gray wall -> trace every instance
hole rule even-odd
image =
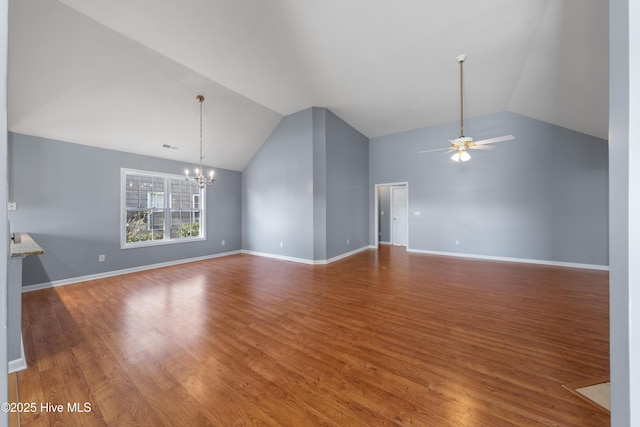
[[[252,251],[313,261],[323,261],[368,245],[368,139],[325,108],[310,108],[285,117],[244,170],[242,176],[243,224],[243,248]]]
[[[326,124],[327,110],[322,108],[312,108],[313,156],[313,215],[314,219],[313,240],[313,260],[322,260],[326,259],[327,253],[327,145],[327,126]]]
[[[370,144],[370,220],[373,225],[375,184],[409,181],[409,249],[602,265],[608,265],[608,185],[607,142],[600,139],[508,112],[502,112],[465,120],[465,131],[477,140],[509,134],[517,136],[515,141],[498,143],[493,151],[473,150],[471,162],[457,164],[439,153],[415,154],[421,150],[446,147],[450,138],[457,137],[458,123],[454,122],[371,139]],[[373,226],[370,231],[370,243],[374,242]]]
[[[640,132],[638,113],[640,109],[640,35],[637,24],[640,20],[640,9],[635,2],[624,0],[611,0],[609,4],[610,58],[609,141],[610,199],[610,337],[611,411],[611,426],[640,426],[640,332],[638,326],[640,322],[640,310],[631,306],[640,300],[640,231],[638,220],[640,213]]]
[[[326,176],[327,183],[326,222],[327,249],[326,260],[369,245],[368,240],[369,225],[368,216],[368,182],[369,172],[368,153],[369,149],[368,138],[357,131],[330,111],[326,110],[326,157],[327,161]]]
[[[7,162],[7,72],[8,16],[8,0],[0,0],[0,39],[0,205],[6,206],[7,200],[7,183],[8,179]],[[8,370],[7,347],[8,340],[7,333],[7,316],[8,312],[7,291],[7,277],[8,273],[6,261],[1,261],[0,266],[0,350],[0,371],[0,402],[8,402],[8,385],[7,376]],[[3,208],[0,213],[0,238],[5,244],[0,246],[0,259],[7,260],[8,256],[8,246],[7,213]],[[8,426],[8,412],[0,411],[0,427]]]
[[[45,255],[28,257],[24,261],[23,282],[26,286],[94,274],[233,251],[241,249],[241,224],[240,173],[216,168],[216,182],[207,189],[207,241],[189,242],[141,248],[120,249],[120,167],[158,172],[181,174],[185,168],[196,166],[173,161],[18,134],[9,133],[9,200],[17,202],[17,211],[9,213],[13,230],[30,233],[45,251]],[[98,254],[106,254],[106,262],[98,263]]]
[[[283,119],[242,172],[242,227],[243,249],[259,252],[304,259],[314,259],[314,213],[313,206],[314,202],[312,109],[307,109],[282,118]]]

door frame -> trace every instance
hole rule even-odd
[[[379,198],[378,193],[379,187],[398,187],[403,186],[407,189],[406,206],[407,215],[406,228],[406,244],[405,248],[409,249],[409,242],[410,238],[409,229],[409,182],[393,182],[389,183],[382,183],[374,185],[374,247],[377,249],[379,245]],[[391,214],[389,217],[391,223]]]

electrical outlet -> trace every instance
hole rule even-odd
[[[350,239],[347,239],[347,245],[351,244],[350,243]]]
[[[17,206],[16,202],[8,202],[8,209],[9,211],[13,211],[17,210]]]
[[[280,244],[281,249],[284,245],[282,241],[281,240]]]
[[[225,240],[222,240],[221,243],[222,247],[223,246],[226,244]]]
[[[455,245],[460,245],[460,240],[455,239],[457,240],[455,240]]]
[[[98,260],[100,262],[105,262],[106,258],[104,254],[100,254],[102,255],[99,255]]]

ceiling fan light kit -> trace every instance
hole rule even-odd
[[[465,162],[471,159],[471,157],[467,152],[466,150],[459,150],[455,152],[451,158],[453,160],[457,162],[461,162],[459,161]]]
[[[450,140],[450,146],[446,148],[442,148],[429,150],[419,151],[418,154],[437,151],[444,151],[455,152],[450,158],[456,162],[465,162],[472,159],[467,150],[471,149],[490,150],[496,147],[486,145],[493,143],[507,141],[515,139],[514,135],[507,135],[478,141],[474,141],[473,138],[464,136],[463,91],[463,65],[467,58],[466,54],[461,54],[456,57],[456,61],[459,63],[460,75],[460,135],[457,139]]]

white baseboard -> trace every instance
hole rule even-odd
[[[268,253],[261,252],[242,249],[240,253],[256,256],[270,258],[280,260],[293,262],[307,264],[312,265],[316,263],[312,260],[301,258],[287,256]]]
[[[267,253],[245,250],[238,250],[210,255],[142,266],[77,277],[31,285],[23,286],[22,293],[71,284],[153,269],[227,256],[241,253],[311,265],[325,265],[348,257],[369,249],[378,249],[373,245],[362,247],[344,254],[325,260],[312,260]],[[609,266],[603,265],[574,263],[518,258],[492,256],[450,252],[425,250],[406,248],[407,252],[487,260],[513,262],[566,267],[609,271]],[[26,368],[26,362],[18,359],[9,363],[16,367],[25,366],[16,370]],[[379,242],[385,245],[386,242]]]
[[[228,256],[241,253],[241,251],[239,250],[227,252],[185,259],[153,264],[130,268],[83,276],[31,285],[23,286],[22,293],[44,289],[93,280],[126,274],[170,266]]]
[[[609,266],[605,265],[588,264],[542,260],[520,258],[506,257],[461,253],[437,251],[413,249],[407,248],[407,252],[456,257],[486,260],[512,262],[533,264],[564,267],[596,270],[609,271]]]
[[[266,253],[244,250],[239,250],[205,256],[153,264],[125,269],[117,270],[101,273],[71,278],[31,285],[23,286],[22,293],[44,289],[105,278],[120,275],[187,263],[228,256],[241,253],[306,264],[313,265],[321,265],[331,263],[371,248],[372,247],[366,246],[355,250],[332,258],[328,260],[311,260]]]
[[[321,264],[328,264],[351,256],[366,250],[369,250],[369,246],[364,246],[362,247],[354,250],[337,256],[329,259],[324,262],[321,262]]]
[[[27,364],[24,350],[24,346],[23,341],[21,335],[21,354],[19,358],[12,360],[8,362],[8,373],[11,373],[21,371],[27,368]]]
[[[371,246],[365,246],[360,248],[353,251],[348,252],[326,260],[312,260],[301,258],[292,257],[268,253],[246,250],[243,249],[241,252],[245,254],[281,260],[306,264],[311,265],[324,265],[346,258],[355,254],[363,251],[372,248]]]

